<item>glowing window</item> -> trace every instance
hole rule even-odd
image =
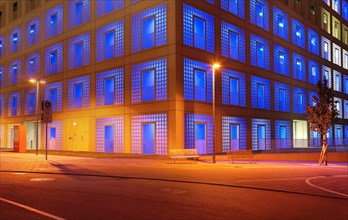
[[[114,57],[115,49],[115,45],[114,32],[113,30],[104,34],[104,59],[108,59]]]
[[[261,84],[258,83],[257,86],[257,107],[260,108],[265,108],[265,85]]]
[[[33,77],[35,72],[36,58],[34,57],[35,58],[31,58],[29,61],[29,76],[32,77]]]
[[[263,13],[264,7],[263,9],[263,4],[257,1],[256,4],[256,24],[261,27],[263,27],[263,20],[264,14],[263,16],[264,11]]]
[[[49,100],[51,101],[52,105],[52,111],[55,112],[57,111],[57,89],[50,89],[49,92]]]
[[[113,105],[115,101],[115,78],[113,77],[109,78],[105,78],[104,81],[104,105]]]
[[[83,49],[83,43],[81,42],[79,42],[75,44],[75,58],[74,56],[75,62],[75,67],[83,66],[82,65]]]
[[[261,67],[262,69],[264,66],[264,45],[258,42],[256,43],[257,57],[257,66]]]
[[[16,33],[14,33],[12,37],[13,43],[13,51],[17,51],[18,47],[18,34]]]
[[[73,87],[73,104],[75,109],[82,108],[83,89],[83,85],[82,83],[80,84],[75,84]]]
[[[202,19],[195,16],[194,17],[193,19],[194,23],[194,28],[193,26],[194,32],[193,36],[194,40],[194,46],[201,49],[205,49],[205,21]]]
[[[36,106],[35,97],[35,93],[30,93],[29,96],[29,109],[28,113],[31,114],[35,114],[35,104]]]
[[[30,44],[34,44],[35,42],[35,33],[36,25],[34,24],[30,26],[30,32],[29,30],[30,34],[29,36],[30,36],[29,42],[30,40]]]
[[[238,56],[239,52],[238,47],[238,33],[237,33],[230,31],[229,32],[229,47],[230,45],[229,50],[230,48],[229,54],[231,58],[238,60]]]
[[[279,67],[278,65],[279,70],[278,68],[279,73],[284,74],[285,72],[285,54],[283,52],[279,51],[278,50],[279,63],[278,61]]]
[[[229,12],[230,12],[237,15],[238,1],[239,0],[229,0],[228,2],[229,4],[229,8],[228,6]]]
[[[17,97],[12,97],[11,100],[11,116],[16,116],[17,114]]]
[[[155,70],[146,70],[141,73],[142,81],[142,101],[151,101],[155,100]]]
[[[230,80],[229,84],[230,92],[230,104],[235,105],[239,105],[239,79],[231,77]]]
[[[153,15],[152,17],[146,18],[142,20],[142,32],[141,30],[142,36],[142,49],[145,49],[150,48],[155,46],[155,18]]]
[[[57,51],[52,51],[49,55],[49,67],[50,73],[56,73],[57,71]]]
[[[76,26],[82,24],[83,19],[82,14],[83,3],[81,2],[77,2],[75,5],[75,22]]]
[[[194,75],[195,95],[195,100],[202,101],[206,101],[206,72],[202,70],[195,69],[194,71]]]
[[[50,32],[50,36],[53,36],[57,34],[57,14],[54,14],[50,16],[50,26],[49,24]]]
[[[11,84],[15,84],[17,83],[18,73],[18,67],[17,65],[13,65],[12,68],[12,70],[11,81],[12,79]]]

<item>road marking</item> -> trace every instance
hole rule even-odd
[[[13,201],[6,199],[0,197],[0,201],[1,201],[17,206],[39,214],[45,216],[49,217],[56,220],[65,220],[65,219],[51,214],[46,212],[44,212],[40,210],[27,206]]]
[[[163,188],[165,189],[161,189],[160,191],[169,193],[174,195],[181,194],[189,192],[187,191],[178,189],[170,188]]]
[[[328,178],[328,177],[325,176],[314,176],[316,177],[311,177],[306,179],[305,182],[309,185],[315,188],[320,189],[324,191],[330,192],[344,197],[348,197],[348,195],[343,193],[338,192],[324,188],[316,185],[310,182],[310,180],[320,178]],[[335,175],[333,176],[329,176],[329,177],[330,178],[335,177],[348,177],[348,175]]]
[[[266,179],[251,179],[241,180],[237,180],[237,182],[246,182],[253,181],[251,182],[258,181],[281,181],[296,180],[302,180],[308,178],[306,177],[296,177],[292,178],[282,178]]]
[[[53,181],[56,179],[54,178],[31,178],[30,181],[38,182],[41,181]]]

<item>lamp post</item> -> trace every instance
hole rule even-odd
[[[37,84],[36,85],[36,155],[38,155],[38,147],[39,137],[38,139],[39,133],[39,125],[38,127],[39,119],[39,94],[40,84],[45,84],[45,81],[38,79],[30,79],[29,82]]]
[[[217,63],[214,63],[212,66],[212,75],[213,75],[212,79],[212,83],[213,87],[212,90],[213,90],[212,94],[212,98],[213,112],[212,111],[213,117],[213,163],[216,163],[215,150],[215,128],[216,124],[215,119],[215,69],[217,69],[221,67],[221,65]]]

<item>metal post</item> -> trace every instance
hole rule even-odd
[[[46,121],[46,136],[45,134],[46,138],[46,153],[45,151],[46,156],[46,160],[47,160],[48,148],[48,140],[47,142],[48,138],[47,139],[48,135],[48,124]]]
[[[213,104],[213,120],[212,118],[213,122],[213,163],[216,163],[215,152],[215,68],[214,66],[212,71],[213,75],[212,80],[213,88],[212,97],[213,101],[212,106]]]
[[[40,80],[36,81],[36,155],[38,155],[38,148],[39,136],[38,138],[39,134],[39,125],[38,127],[39,119],[39,81]]]

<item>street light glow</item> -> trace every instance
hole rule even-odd
[[[37,83],[37,82],[41,84],[45,84],[46,82],[44,80],[30,79],[29,78],[29,82],[33,83]]]
[[[213,69],[216,69],[221,67],[221,65],[217,63],[214,63],[213,65]]]

